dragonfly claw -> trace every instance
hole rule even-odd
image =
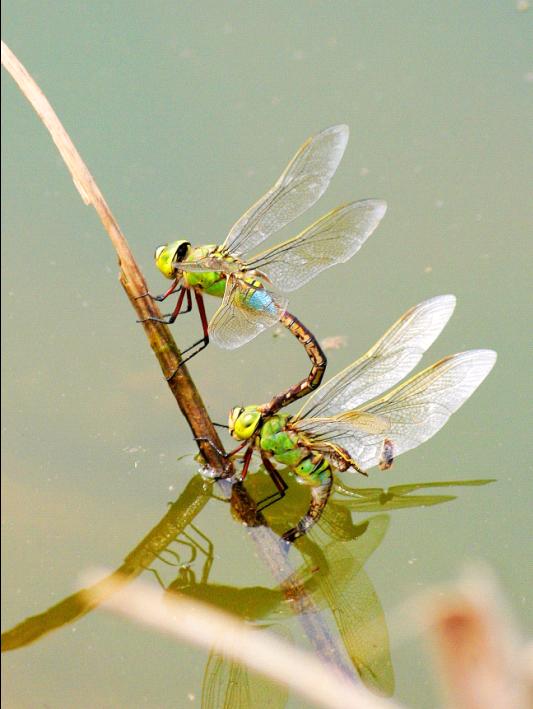
[[[166,299],[167,295],[168,294],[164,294],[154,295],[148,291],[143,294],[135,297],[134,299],[137,300],[143,298],[148,297],[153,300],[158,302],[162,302]]]
[[[167,315],[160,318],[155,316],[150,316],[146,318],[139,320],[135,321],[138,323],[143,323],[148,321],[161,323],[166,325],[171,324],[169,320],[164,318],[169,316]]]

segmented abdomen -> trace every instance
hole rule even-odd
[[[267,291],[263,289],[259,284],[258,288],[255,284],[240,295],[242,304],[250,309],[260,311],[264,311],[276,317],[277,311],[274,302],[272,298]]]

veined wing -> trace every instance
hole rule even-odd
[[[202,709],[229,709],[233,707],[251,707],[251,700],[248,674],[245,667],[217,652],[211,651],[207,663],[203,680],[201,704]]]
[[[249,269],[258,269],[267,276],[275,287],[284,292],[289,292],[298,288],[332,265],[346,261],[354,255],[378,225],[386,210],[386,202],[378,200],[364,200],[344,205],[331,211],[295,237],[260,254],[246,263]]]
[[[219,272],[230,273],[236,270],[235,264],[232,264],[223,259],[216,259],[210,255],[206,257],[192,261],[185,261],[174,264],[180,271],[191,272],[211,272],[215,271]]]
[[[223,245],[226,252],[236,255],[244,255],[253,249],[271,234],[277,231],[308,209],[319,199],[326,189],[340,162],[348,140],[349,131],[346,125],[337,125],[328,128],[309,138],[300,148],[272,188],[243,214],[231,229]]]
[[[212,650],[209,656],[204,675],[202,686],[201,709],[251,709],[255,707],[270,707],[274,709],[283,709],[286,705],[288,698],[288,688],[278,686],[257,674],[248,671],[247,667],[224,655]],[[290,632],[280,625],[270,626],[270,632],[287,640],[291,640]]]
[[[453,312],[456,300],[453,295],[444,295],[429,299],[413,307],[403,314],[369,351],[330,380],[309,397],[295,418],[332,416],[349,409],[354,409],[364,402],[372,399],[396,384],[412,370],[443,329]]]
[[[224,297],[222,302],[209,324],[209,335],[213,342],[225,349],[234,349],[253,339],[264,330],[277,323],[285,310],[287,304],[287,300],[269,288],[261,284],[256,287],[244,279],[233,274],[228,276]]]
[[[347,443],[367,436],[377,440],[383,441],[391,425],[383,418],[356,410],[334,417],[312,417],[290,422],[289,428],[308,437],[310,445],[316,450],[326,452],[331,449],[333,443],[346,449],[358,467],[361,468],[359,461],[352,456]]]
[[[357,433],[382,434],[388,431],[390,427],[389,422],[383,417],[361,411],[356,410],[330,417],[309,417],[296,421],[291,420],[290,428],[298,432],[308,434],[314,442],[335,442],[339,436],[349,436]]]
[[[368,403],[361,407],[360,412],[374,415],[389,421],[389,427],[385,435],[392,443],[394,457],[423,443],[441,429],[449,418],[471,395],[488,374],[496,361],[496,353],[491,350],[470,350],[444,358],[408,380],[378,400]],[[382,454],[384,438],[383,434],[357,433],[351,436],[338,436],[334,441],[346,449],[354,460],[364,469],[369,469],[379,463]]]
[[[207,255],[199,259],[181,261],[174,264],[179,271],[192,272],[222,272],[228,274],[233,273],[243,268],[244,263],[226,258],[216,257],[212,255]]]

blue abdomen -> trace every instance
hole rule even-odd
[[[246,304],[250,309],[265,311],[271,313],[272,315],[276,315],[276,309],[273,301],[270,295],[263,289],[255,289],[246,297]]]

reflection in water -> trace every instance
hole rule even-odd
[[[87,596],[83,590],[67,597],[41,614],[28,618],[13,628],[2,634],[2,651],[14,650],[34,642],[44,635],[78,619],[106,600],[110,592],[109,587],[116,589],[116,584],[125,584],[135,579],[152,564],[157,555],[169,546],[175,538],[179,535],[204,507],[210,496],[211,484],[196,475],[191,479],[178,499],[170,508],[160,521],[125,558],[123,564],[109,577],[94,585]],[[92,596],[92,600],[88,602],[88,596]],[[109,586],[108,581],[114,582]]]
[[[209,582],[209,577],[214,555],[214,543],[192,522],[208,501],[213,499],[213,483],[197,475],[191,479],[178,499],[159,522],[126,557],[123,563],[115,572],[92,587],[89,596],[81,590],[40,614],[27,619],[2,635],[2,651],[24,647],[48,633],[80,618],[109,597],[112,583],[127,584],[146,570],[153,571],[167,594],[183,594],[219,607],[255,624],[257,628],[270,627],[283,634],[290,632],[285,624],[292,617],[298,618],[316,652],[346,672],[346,664],[339,649],[339,639],[351,665],[368,687],[388,695],[395,689],[386,622],[378,595],[362,566],[384,539],[389,523],[389,515],[379,514],[355,524],[351,512],[384,512],[406,507],[434,505],[454,499],[451,495],[411,495],[416,491],[431,487],[486,484],[489,480],[423,483],[395,486],[385,490],[378,488],[349,488],[336,481],[335,489],[343,498],[330,500],[319,522],[307,536],[301,538],[293,545],[303,559],[301,566],[280,582],[278,575],[274,587],[253,586],[241,588]],[[269,706],[285,706],[286,692],[220,656],[214,647],[207,664],[203,687],[203,707],[248,707],[264,705],[267,697]],[[232,486],[230,499],[232,516],[252,532],[269,527],[279,536],[284,532],[288,520],[298,519],[309,504],[309,490],[289,477],[288,493],[282,501],[259,513],[252,500],[265,498],[272,484],[264,469],[247,477],[246,486],[239,482]],[[325,613],[331,614],[337,631],[336,637],[330,633]]]
[[[259,675],[251,672],[245,667],[212,650],[209,656],[205,671],[202,689],[202,709],[229,709],[249,707],[268,707],[274,709],[282,709],[286,705],[288,698],[288,689],[272,683]],[[269,626],[270,631],[283,636],[287,640],[291,640],[291,633],[281,625]]]

